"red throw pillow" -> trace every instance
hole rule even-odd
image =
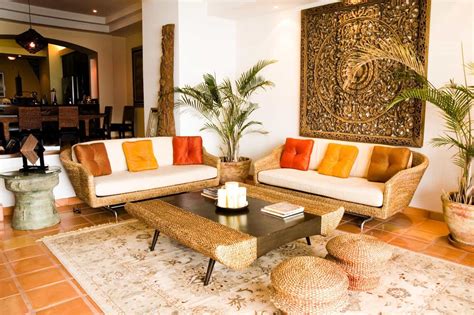
[[[202,138],[199,136],[174,136],[173,139],[173,165],[183,165],[202,164]]]
[[[314,144],[314,141],[309,139],[299,139],[287,138],[285,145],[284,150],[281,156],[280,165],[281,168],[290,168],[307,171],[309,167],[310,159]]]

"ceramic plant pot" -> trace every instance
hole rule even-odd
[[[448,199],[444,194],[442,197],[444,219],[450,231],[449,240],[456,247],[472,252],[474,252],[474,205],[470,205],[454,202]]]

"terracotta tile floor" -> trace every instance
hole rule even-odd
[[[74,230],[85,227],[115,221],[114,214],[98,209],[84,209],[81,214],[73,214],[71,205],[62,205],[59,208],[62,221],[57,225],[46,229],[33,231],[16,231],[11,228],[11,218],[7,217],[5,221],[0,223],[0,309],[2,314],[86,314],[101,313],[99,308],[43,244],[35,241],[44,236]],[[408,209],[402,214],[398,214],[386,221],[375,220],[366,224],[364,234],[372,235],[390,244],[469,266],[474,267],[474,254],[456,248],[450,245],[447,239],[448,231],[446,225],[442,222],[429,219],[428,211],[415,209]],[[360,220],[357,216],[345,215],[338,229],[354,233],[361,233],[358,225]],[[119,220],[125,220],[131,217],[122,210],[119,213]]]

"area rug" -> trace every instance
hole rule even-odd
[[[273,314],[279,312],[270,302],[270,271],[280,262],[290,257],[305,255],[326,256],[325,245],[329,238],[312,237],[313,245],[308,247],[304,240],[293,242],[269,253],[255,261],[253,265],[242,271],[233,271],[217,263],[210,284],[205,287],[202,282],[207,266],[208,258],[171,240],[164,235],[160,236],[154,252],[147,250],[154,231],[136,220],[129,220],[121,223],[104,225],[47,237],[42,240],[105,314]],[[393,257],[387,265],[379,287],[369,292],[351,292],[349,302],[343,313],[355,314],[474,314],[474,269],[394,247]]]

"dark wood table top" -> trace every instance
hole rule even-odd
[[[260,208],[273,203],[255,198],[248,197],[248,210],[239,212],[229,210],[227,211],[217,210],[215,204],[215,200],[210,199],[202,196],[200,192],[190,192],[159,198],[160,200],[213,221],[224,225],[250,235],[256,237],[258,241],[258,257],[272,249],[295,239],[312,235],[318,235],[321,231],[321,216],[305,212],[301,217],[285,220],[262,212]]]

